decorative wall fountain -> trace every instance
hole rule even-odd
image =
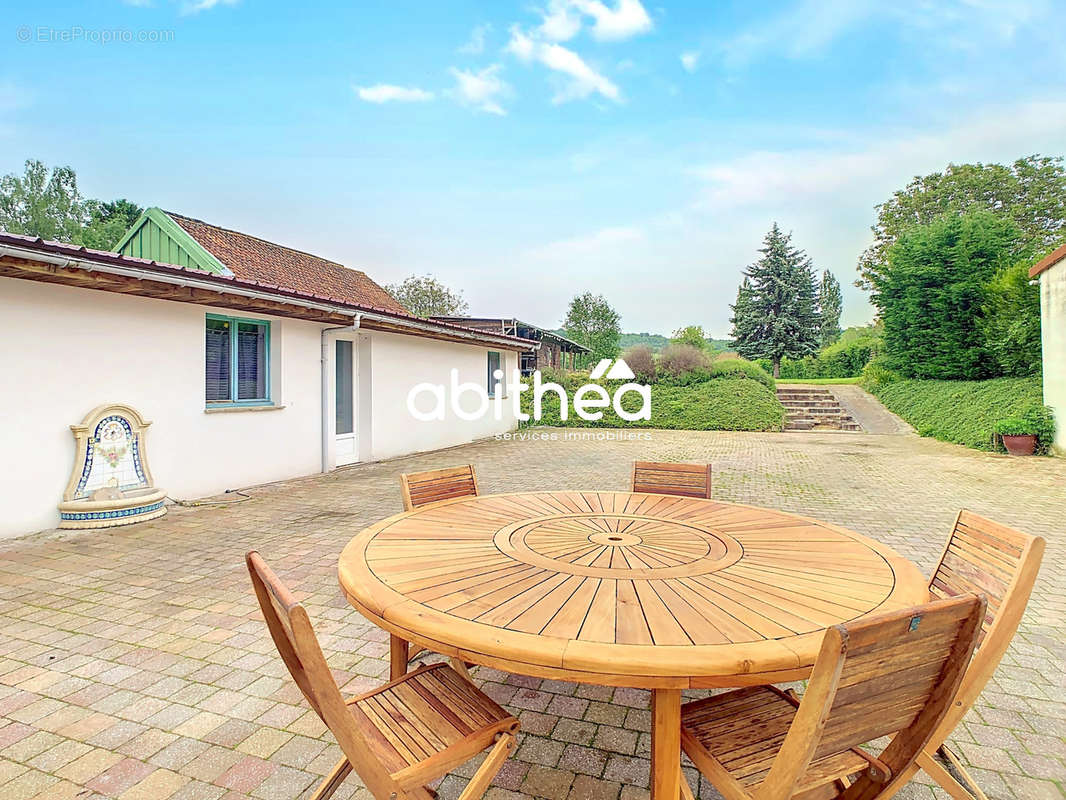
[[[89,413],[80,424],[71,426],[75,439],[75,457],[74,468],[60,504],[60,528],[86,529],[119,526],[156,518],[166,514],[165,491],[154,486],[145,455],[145,431],[150,424],[134,408],[117,404],[98,407]]]

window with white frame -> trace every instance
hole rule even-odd
[[[501,370],[501,353],[496,351],[488,351],[487,356],[487,392],[489,397],[495,397],[496,393],[497,379],[495,375],[496,371]],[[505,379],[499,379],[501,396],[506,396],[505,385]]]
[[[270,323],[265,321],[208,314],[206,318],[205,381],[205,397],[208,407],[250,405],[267,405],[271,403],[269,372]]]

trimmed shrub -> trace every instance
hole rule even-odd
[[[654,383],[657,376],[657,371],[654,353],[648,345],[636,345],[623,352],[622,358],[634,373],[637,381],[644,383]]]
[[[879,387],[903,379],[898,373],[888,367],[885,358],[878,357],[871,360],[862,371],[861,385],[868,391],[873,392]]]
[[[670,377],[677,378],[686,373],[699,369],[709,372],[711,365],[711,361],[703,351],[689,345],[679,344],[671,344],[661,351],[658,367],[660,372]]]
[[[1054,437],[1054,421],[1049,410],[1042,405],[1041,379],[1037,378],[998,378],[984,381],[913,380],[905,379],[875,386],[872,390],[885,406],[914,426],[920,435],[960,444],[979,450],[993,450],[999,447],[995,431],[997,423],[1010,417],[1021,417],[1037,429],[1038,449],[1047,451]]]
[[[775,381],[769,372],[754,362],[737,358],[735,359],[718,359],[711,363],[709,378],[748,378],[758,381],[772,391],[775,391]]]

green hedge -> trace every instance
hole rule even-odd
[[[661,373],[656,383],[665,386],[689,386],[717,379],[751,379],[757,381],[772,391],[775,389],[775,382],[772,376],[757,363],[737,358],[726,358],[713,361],[708,367],[698,367],[676,376]]]
[[[997,421],[1009,417],[1023,417],[1033,420],[1041,430],[1038,436],[1039,445],[1044,451],[1050,444],[1055,430],[1049,413],[1042,404],[1041,379],[1037,378],[1001,378],[982,381],[923,380],[907,379],[871,386],[873,392],[885,406],[915,427],[919,434],[981,450],[992,450],[997,447],[994,432]]]
[[[611,408],[605,409],[603,418],[594,422],[585,421],[575,414],[571,405],[566,422],[559,418],[559,401],[555,393],[545,393],[542,420],[538,423],[525,423],[552,426],[609,428],[650,428],[657,429],[769,431],[783,429],[785,413],[774,392],[759,380],[737,379],[708,379],[689,385],[666,385],[661,383],[652,386],[651,420],[631,422],[620,419]],[[640,406],[640,400],[634,392],[623,396],[623,409],[635,412]],[[532,414],[532,389],[522,393],[522,408],[525,413]],[[603,384],[612,396],[618,384],[612,382]],[[572,403],[574,385],[567,385]]]

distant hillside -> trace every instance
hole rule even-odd
[[[620,346],[622,350],[638,345],[646,345],[655,351],[659,351],[669,343],[669,337],[657,334],[643,333],[624,333],[621,335]]]
[[[640,333],[621,333],[620,348],[624,350],[637,345],[648,345],[653,351],[658,352],[670,343],[670,338],[663,335],[644,332]],[[710,350],[722,351],[731,349],[733,343],[728,339],[719,339],[708,336],[707,340]],[[561,327],[553,332],[565,336],[565,331]]]

